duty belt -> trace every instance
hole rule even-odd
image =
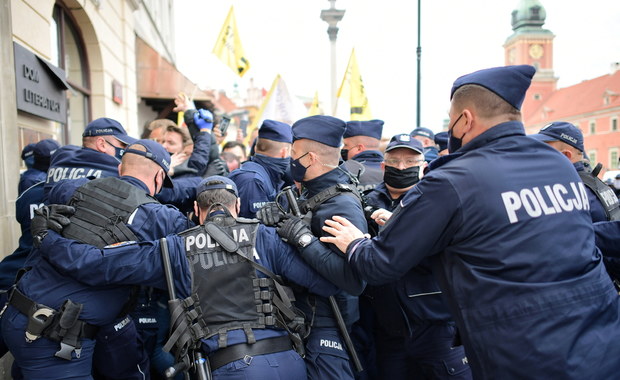
[[[20,312],[28,317],[28,323],[25,338],[27,342],[31,342],[42,336],[54,341],[60,342],[61,349],[54,355],[67,360],[71,360],[71,352],[75,351],[77,359],[81,353],[81,338],[94,339],[98,331],[98,327],[77,319],[81,310],[82,305],[74,303],[69,300],[65,301],[60,311],[35,302],[22,293],[19,289],[15,288],[11,292],[9,298],[9,304],[16,308]]]
[[[288,336],[279,337],[260,340],[252,344],[241,343],[218,350],[209,356],[209,359],[212,372],[213,371],[231,362],[242,359],[249,365],[254,356],[262,355],[290,350],[293,349],[292,342]]]

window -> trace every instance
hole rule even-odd
[[[609,163],[608,167],[612,170],[617,169],[619,168],[618,161],[618,148],[611,148],[609,152]]]
[[[592,150],[587,152],[588,158],[590,162],[592,167],[596,165],[597,161],[597,157],[596,150]]]
[[[65,71],[68,83],[73,87],[67,91],[68,102],[67,107],[67,122],[64,127],[63,136],[64,142],[81,146],[81,136],[83,129],[90,119],[90,94],[91,96],[89,73],[84,44],[79,30],[72,16],[66,8],[57,4],[54,8],[51,25],[52,63],[61,68]]]
[[[589,124],[589,133],[591,134],[595,134],[596,132],[596,123],[595,121],[591,121]]]
[[[612,118],[611,121],[611,126],[610,130],[613,132],[619,131],[618,130],[618,119],[616,118]]]

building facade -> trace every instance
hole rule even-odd
[[[178,92],[193,94],[196,100],[206,101],[214,97],[202,91],[175,68],[174,23],[174,1],[169,0],[7,0],[0,2],[0,71],[2,82],[0,89],[0,206],[0,233],[5,249],[4,255],[10,253],[17,245],[20,230],[14,218],[19,175],[23,164],[19,156],[24,145],[46,138],[53,138],[64,144],[81,145],[81,135],[86,124],[99,117],[108,117],[118,120],[132,136],[139,137],[145,123],[156,118],[172,117],[173,99]]]
[[[529,64],[537,67],[537,72],[527,93],[522,110],[524,122],[528,134],[535,133],[548,123],[555,121],[567,121],[579,127],[583,134],[586,152],[593,165],[600,162],[603,166],[602,172],[619,169],[620,147],[620,63],[611,63],[610,72],[596,78],[585,80],[575,85],[558,89],[553,67],[553,41],[554,35],[543,27],[547,13],[539,0],[522,0],[512,14],[512,25],[514,33],[508,37],[504,45],[506,65],[517,64]]]

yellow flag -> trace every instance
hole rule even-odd
[[[248,71],[250,67],[249,62],[245,56],[241,43],[237,28],[236,22],[233,11],[232,5],[213,49],[213,53],[221,60],[241,77]]]
[[[318,92],[319,91],[315,92],[315,95],[311,105],[309,109],[308,116],[320,115],[321,113],[321,111],[319,107]]]
[[[350,106],[350,120],[370,120],[372,118],[360,71],[357,62],[354,49],[353,48],[349,61],[346,72],[341,85],[337,93],[337,97],[347,100]]]

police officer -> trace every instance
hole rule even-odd
[[[343,146],[341,150],[341,157],[346,162],[345,167],[359,180],[358,191],[364,191],[372,189],[381,181],[382,173],[380,167],[384,155],[379,151],[380,142],[384,123],[382,120],[371,120],[369,121],[348,121],[343,140]]]
[[[60,145],[56,140],[50,139],[45,139],[40,141],[33,146],[32,155],[34,160],[32,164],[32,168],[25,172],[20,181],[20,188],[25,187],[16,200],[15,209],[15,215],[21,229],[21,235],[17,249],[11,254],[5,257],[0,264],[0,289],[8,289],[13,283],[18,270],[23,267],[26,258],[32,248],[32,236],[30,232],[30,222],[34,215],[34,211],[43,205],[43,188],[50,162],[50,158]]]
[[[22,157],[25,158],[25,162],[31,162],[27,170],[20,176],[20,180],[18,186],[18,193],[20,195],[30,187],[39,182],[45,181],[47,175],[47,171],[50,165],[50,156],[61,146],[55,139],[44,139],[35,144],[29,144],[31,147],[28,151],[25,147]]]
[[[620,204],[613,191],[591,172],[585,170],[584,163],[584,142],[582,133],[577,127],[570,123],[560,121],[548,124],[541,129],[538,134],[534,134],[529,136],[540,141],[545,142],[560,152],[569,159],[577,171],[586,186],[590,207],[590,212],[593,222],[619,220],[620,218]]]
[[[346,215],[356,226],[365,231],[366,223],[359,198],[355,195],[356,189],[351,180],[351,175],[343,166],[339,166],[340,148],[346,125],[342,120],[328,116],[319,115],[302,118],[292,125],[293,141],[291,156],[291,173],[294,181],[301,184],[302,189],[300,210],[306,220],[295,217],[288,218],[278,230],[278,234],[290,243],[296,245],[303,259],[342,290],[335,297],[348,331],[358,318],[357,296],[362,292],[365,285],[358,277],[352,274],[336,247],[323,244],[313,237],[322,235],[321,227],[325,220],[335,215]],[[308,292],[296,292],[297,305],[312,322],[312,329],[306,341],[306,361],[309,379],[353,379],[343,330],[339,329],[335,312],[327,298]]]
[[[335,236],[321,239],[336,244],[346,255],[355,272],[374,284],[387,283],[406,274],[426,257],[433,257],[434,273],[457,324],[474,377],[478,379],[569,378],[615,378],[620,368],[618,361],[609,359],[620,355],[620,306],[618,296],[602,264],[600,252],[595,246],[586,189],[571,164],[552,148],[534,141],[525,135],[519,111],[535,71],[535,67],[522,65],[486,69],[457,78],[451,92],[449,155],[434,161],[430,170],[418,184],[406,194],[385,227],[375,239],[368,239],[342,218],[335,217],[324,229]]]
[[[255,155],[251,157],[249,161],[244,162],[238,170],[234,170],[228,177],[235,182],[240,195],[241,205],[239,215],[243,217],[252,218],[256,216],[256,212],[268,202],[274,201],[284,184],[283,177],[289,171],[292,134],[290,125],[278,121],[266,119],[259,129]]]
[[[52,158],[47,175],[46,183],[44,187],[46,196],[54,185],[61,180],[70,179],[89,178],[118,177],[118,167],[123,152],[126,146],[137,140],[127,135],[126,131],[118,121],[108,118],[99,118],[89,123],[84,130],[82,140],[82,148],[78,149],[74,146],[65,146],[58,150]]]
[[[425,159],[429,163],[435,159],[439,156],[435,141],[435,135],[433,131],[427,128],[422,127],[418,127],[413,130],[410,134],[411,137],[416,139],[420,141],[424,147],[424,151]]]
[[[41,250],[33,250],[26,264],[31,269],[22,276],[10,297],[9,305],[2,319],[2,333],[17,363],[26,378],[63,378],[69,374],[80,379],[90,379],[93,357],[102,378],[143,378],[148,375],[148,358],[143,355],[138,343],[135,327],[123,305],[129,300],[130,288],[109,286],[91,287],[77,281],[54,269],[48,261],[41,259]],[[183,230],[188,226],[188,221],[178,210],[159,204],[152,196],[164,186],[171,186],[168,175],[170,157],[161,145],[151,140],[139,140],[125,151],[120,168],[120,179],[110,177],[91,181],[86,179],[64,182],[54,187],[50,193],[50,200],[65,204],[72,195],[76,211],[71,224],[62,233],[80,240],[105,244],[113,243],[123,237],[135,240],[150,240]],[[97,337],[97,354],[93,356],[95,339]],[[52,314],[57,317],[47,319]]]
[[[414,378],[437,379],[471,379],[471,372],[467,364],[463,347],[459,346],[453,347],[456,330],[454,322],[442,298],[441,291],[433,275],[430,259],[426,258],[397,281],[381,286],[368,286],[364,292],[365,298],[369,299],[376,319],[374,338],[376,343],[378,374],[378,379],[409,379]],[[407,133],[393,136],[385,151],[385,159],[382,165],[385,180],[366,196],[371,207],[393,211],[405,196],[422,178],[424,169],[427,165],[424,159],[423,147],[420,141],[412,138]]]
[[[443,156],[449,154],[447,146],[448,142],[448,132],[443,131],[436,134],[434,139],[436,144],[438,148],[438,156]]]
[[[319,275],[299,258],[292,247],[282,242],[274,230],[249,219],[237,218],[240,202],[235,183],[226,177],[213,176],[205,179],[197,188],[196,213],[203,225],[166,238],[175,288],[186,307],[202,314],[192,317],[202,329],[192,328],[194,335],[188,336],[189,331],[181,329],[179,339],[202,340],[201,351],[208,355],[214,378],[237,379],[306,379],[305,363],[292,348],[292,343],[283,327],[291,327],[278,316],[290,313],[291,309],[280,306],[287,302],[275,284],[272,272],[321,296],[329,296],[338,289]],[[93,286],[98,286],[104,283],[141,283],[166,289],[166,282],[160,253],[160,241],[106,248],[102,250],[83,244],[75,244],[51,232],[43,241],[42,250],[62,271]],[[221,239],[207,225],[236,241],[239,249],[228,251],[222,248]]]

